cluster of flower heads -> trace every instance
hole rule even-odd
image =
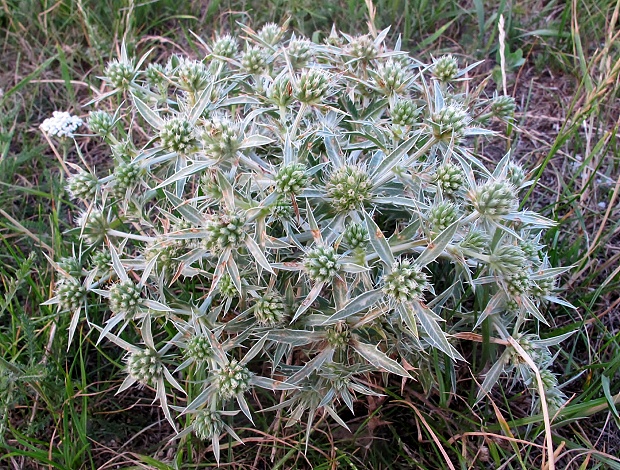
[[[475,331],[486,321],[497,336],[506,340],[550,323],[540,307],[547,301],[569,305],[555,294],[556,278],[564,269],[551,267],[539,240],[551,222],[533,211],[519,210],[519,194],[528,184],[525,170],[506,155],[491,172],[472,150],[473,139],[490,139],[495,133],[485,128],[490,120],[509,121],[516,105],[510,97],[463,93],[468,74],[476,64],[463,68],[454,56],[443,56],[428,65],[386,45],[387,29],[376,36],[332,34],[323,45],[287,34],[283,28],[270,24],[257,31],[244,27],[244,42],[226,34],[203,44],[208,50],[200,61],[176,56],[162,64],[130,59],[125,51],[106,68],[107,98],[117,96],[121,107],[112,112],[92,111],[88,128],[108,143],[115,165],[109,175],[97,175],[86,168],[68,178],[67,190],[85,206],[77,228],[84,247],[76,270],[57,266],[63,277],[51,302],[72,313],[71,335],[97,296],[109,305],[109,314],[99,334],[128,350],[126,388],[135,382],[154,387],[170,424],[177,426],[172,411],[194,416],[193,424],[180,433],[211,439],[217,456],[220,432],[233,432],[232,400],[249,420],[253,419],[246,398],[254,387],[283,391],[278,408],[291,423],[324,411],[343,424],[336,412],[339,402],[352,409],[355,396],[379,394],[380,388],[369,388],[373,371],[385,371],[433,386],[431,356],[434,349],[457,362],[467,358],[454,334]],[[481,396],[515,363],[507,348],[505,359],[486,376]],[[168,406],[166,393],[173,389],[194,398],[183,408]],[[137,115],[148,140],[128,132],[130,118]],[[142,345],[131,344],[122,338],[127,327],[141,333]],[[258,373],[251,365],[256,356],[270,363]],[[547,359],[538,362],[547,376],[552,376]],[[480,290],[486,293],[472,303],[467,297]],[[558,382],[547,378],[554,391]]]
[[[47,118],[41,123],[40,128],[41,130],[51,136],[59,138],[68,137],[72,137],[79,127],[83,125],[82,119],[67,112],[54,111],[51,118]]]

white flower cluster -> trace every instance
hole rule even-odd
[[[82,119],[77,116],[72,116],[69,112],[54,111],[52,117],[44,120],[39,129],[52,136],[59,137],[71,137],[73,134],[83,123]]]

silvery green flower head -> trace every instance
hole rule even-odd
[[[78,173],[73,175],[68,179],[66,188],[72,198],[76,199],[93,200],[97,194],[99,187],[99,182],[96,176],[94,176],[90,171],[83,170]]]
[[[448,142],[453,141],[458,142],[464,134],[464,132],[470,123],[472,119],[464,108],[458,105],[447,105],[433,113],[430,120],[434,135],[437,140]]]
[[[482,216],[491,219],[496,219],[509,214],[517,209],[518,203],[514,187],[511,183],[505,180],[490,180],[470,190],[467,196],[476,212]]]
[[[212,46],[212,50],[214,55],[227,58],[233,58],[237,52],[238,48],[237,40],[230,35],[224,35],[216,38]]]
[[[129,61],[113,59],[106,67],[104,74],[108,82],[116,89],[125,90],[129,89],[129,86],[134,79],[136,74],[133,62]]]
[[[434,62],[432,71],[434,76],[441,82],[447,83],[455,79],[458,75],[458,61],[451,55],[447,55],[441,57]]]
[[[378,47],[372,37],[368,35],[360,35],[352,39],[346,47],[345,50],[348,55],[363,62],[367,62],[376,58],[379,53]]]
[[[67,112],[54,111],[51,118],[46,118],[40,126],[40,129],[48,135],[59,138],[72,137],[77,130],[83,123],[82,119]]]

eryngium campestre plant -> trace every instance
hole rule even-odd
[[[257,33],[247,27],[245,44],[230,36],[220,36],[212,45],[213,54],[201,61],[177,57],[166,65],[127,58],[126,51],[106,68],[106,83],[123,96],[113,122],[101,113],[91,113],[90,128],[107,142],[120,163],[107,177],[85,169],[69,182],[69,188],[85,207],[78,230],[92,267],[58,284],[52,303],[76,312],[72,331],[85,298],[99,295],[111,310],[100,333],[128,351],[126,387],[136,382],[157,388],[159,402],[173,426],[177,421],[165,397],[183,391],[194,400],[179,411],[196,415],[192,425],[181,433],[215,441],[237,410],[251,417],[247,399],[256,387],[282,392],[279,408],[293,421],[325,411],[334,417],[341,402],[351,407],[355,396],[378,393],[363,384],[382,382],[371,372],[386,372],[419,381],[429,394],[437,384],[432,358],[444,354],[454,368],[472,353],[456,334],[489,331],[509,345],[509,338],[531,337],[552,320],[542,307],[548,301],[570,306],[554,294],[559,268],[551,267],[540,242],[543,231],[553,223],[535,212],[519,209],[519,192],[526,174],[506,156],[490,171],[473,149],[474,139],[492,139],[494,132],[480,128],[476,109],[495,109],[488,120],[501,118],[510,100],[484,96],[481,89],[469,96],[455,59],[449,56],[427,65],[385,45],[385,30],[378,35],[331,37],[326,45],[299,38],[287,39],[280,28],[270,24]],[[487,374],[479,395],[484,398],[504,372],[532,387],[532,374],[515,373],[513,348],[509,347]],[[255,368],[253,358],[259,357],[270,366]],[[138,333],[143,342],[131,344],[120,337],[134,338]],[[561,339],[540,341],[546,349]],[[559,407],[563,394],[549,395]],[[545,375],[550,390],[558,384]]]

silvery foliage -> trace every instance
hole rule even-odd
[[[169,423],[176,429],[176,413],[193,415],[193,424],[181,432],[210,440],[219,459],[219,435],[225,431],[236,437],[231,421],[236,409],[252,420],[247,398],[256,387],[283,392],[275,407],[291,425],[305,418],[308,432],[317,413],[326,413],[346,428],[336,411],[341,403],[352,409],[356,396],[381,394],[371,373],[384,372],[417,380],[429,391],[436,383],[432,357],[437,353],[447,356],[447,375],[454,376],[454,365],[466,359],[457,334],[480,331],[485,321],[502,341],[512,336],[528,347],[544,373],[547,389],[557,409],[564,398],[549,367],[553,360],[548,349],[563,339],[539,341],[532,332],[550,323],[540,309],[545,300],[571,306],[556,295],[556,277],[566,269],[551,267],[540,240],[544,230],[554,224],[539,214],[519,208],[519,194],[528,184],[524,170],[507,155],[491,171],[471,149],[473,138],[488,139],[495,134],[484,127],[492,120],[510,121],[515,102],[506,96],[483,98],[481,90],[464,94],[468,73],[477,63],[463,69],[451,55],[425,64],[385,45],[386,29],[375,37],[332,34],[325,44],[312,43],[271,24],[256,32],[244,26],[245,43],[227,35],[200,44],[209,52],[202,61],[175,56],[163,64],[132,60],[124,50],[105,70],[109,91],[93,102],[120,95],[123,104],[113,113],[92,111],[88,126],[109,144],[115,169],[104,178],[85,168],[70,178],[67,188],[85,207],[77,222],[82,248],[77,271],[54,263],[63,276],[50,303],[72,313],[71,338],[95,295],[108,304],[111,313],[97,331],[127,351],[127,377],[120,390],[138,383],[154,388]],[[501,358],[489,371],[480,390],[481,399],[505,372],[534,388],[537,384],[509,345]],[[191,397],[184,408],[168,405],[167,392]],[[131,345],[125,338],[127,328],[139,332],[143,342]],[[268,366],[254,368],[255,357]]]

